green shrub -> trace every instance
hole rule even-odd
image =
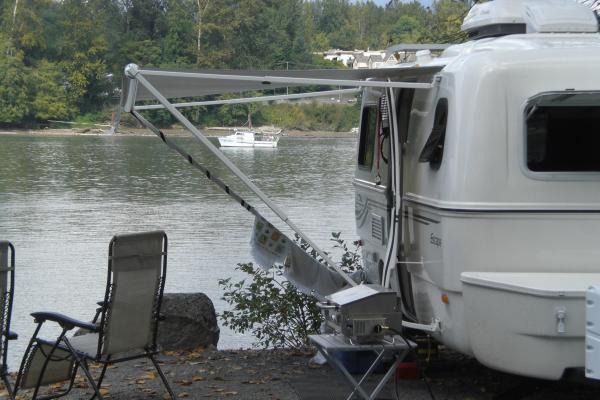
[[[270,271],[266,271],[249,263],[241,263],[236,267],[250,276],[248,284],[245,280],[233,283],[230,278],[219,280],[219,284],[224,291],[223,299],[233,308],[223,312],[220,316],[224,326],[230,327],[233,331],[241,333],[250,332],[257,338],[256,347],[283,348],[301,349],[308,345],[308,335],[318,333],[322,321],[322,317],[315,298],[299,291],[288,281],[282,277],[281,267],[274,267]],[[359,242],[353,242],[354,248],[350,248],[338,232],[332,234],[333,247],[342,250],[341,265],[346,272],[352,272],[360,269]],[[313,256],[318,259],[316,252],[305,243],[299,241],[300,246]]]

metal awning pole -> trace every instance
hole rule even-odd
[[[292,222],[286,214],[232,162],[205,136],[158,91],[143,75],[138,69],[130,65],[124,70],[127,76],[138,81],[184,126],[203,144],[233,173],[253,192],[284,222],[318,253],[328,265],[334,269],[346,282],[352,286],[356,286],[356,283],[322,250]]]
[[[199,106],[215,105],[236,104],[260,102],[265,102],[281,100],[289,100],[319,97],[328,97],[334,95],[351,94],[359,92],[360,88],[352,88],[350,89],[346,89],[326,91],[315,92],[286,95],[260,96],[254,97],[230,99],[225,99],[205,101],[177,103],[172,103],[173,106],[177,108]],[[160,109],[164,109],[163,104],[153,104],[149,105],[133,106],[136,111]]]
[[[235,76],[235,80],[250,82],[261,82],[264,89],[268,89],[271,83],[305,85],[321,85],[351,87],[408,88],[417,89],[431,89],[434,87],[432,83],[423,83],[419,82],[363,80],[314,78],[289,77],[264,75],[264,76],[233,75],[195,72],[144,70],[140,71],[139,68],[135,73],[142,73],[148,76],[175,77],[193,79],[231,80]],[[138,67],[130,64],[125,69],[134,69]]]

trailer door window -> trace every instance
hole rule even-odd
[[[448,100],[445,98],[440,98],[438,102],[435,111],[434,120],[432,130],[428,139],[420,154],[419,162],[428,162],[432,168],[437,169],[440,167],[443,155],[448,115]]]
[[[600,95],[591,93],[563,93],[545,95],[537,98],[528,105],[525,115],[526,123],[526,160],[528,169],[535,172],[600,172]]]
[[[415,90],[413,89],[402,89],[398,97],[398,107],[397,113],[398,119],[399,139],[401,143],[406,143],[408,139],[408,132],[411,113],[414,94]]]
[[[378,112],[378,108],[375,104],[371,106],[367,106],[363,109],[361,125],[358,158],[358,165],[364,167],[371,168],[373,162],[376,136]]]

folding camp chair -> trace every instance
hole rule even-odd
[[[10,327],[14,287],[15,251],[13,246],[10,242],[4,241],[0,241],[0,355],[1,359],[0,372],[0,377],[4,383],[8,392],[12,393],[11,385],[8,380],[7,354],[8,344],[9,340],[17,339],[17,335],[10,331]]]
[[[154,356],[158,353],[157,338],[158,323],[167,267],[167,237],[163,231],[116,236],[110,241],[107,284],[104,301],[100,303],[92,323],[77,320],[52,312],[37,312],[32,314],[37,326],[28,346],[18,374],[15,389],[33,388],[33,399],[38,398],[40,386],[70,380],[68,388],[58,393],[53,393],[39,398],[49,399],[63,396],[71,391],[78,368],[82,370],[94,392],[93,396],[102,399],[100,388],[109,364],[146,357],[152,361],[171,398],[176,398]],[[47,340],[37,337],[45,321],[53,321],[60,325],[62,331],[56,340]],[[97,383],[89,370],[88,361],[104,364]],[[68,338],[65,334],[76,327],[84,329],[88,333]]]

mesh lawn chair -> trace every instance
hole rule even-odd
[[[38,325],[26,350],[16,382],[16,389],[33,388],[33,398],[55,398],[66,395],[72,389],[77,369],[81,368],[94,392],[92,399],[97,396],[102,399],[100,388],[109,364],[146,357],[152,361],[171,398],[176,399],[155,357],[158,352],[157,335],[160,307],[163,293],[167,264],[167,237],[163,231],[116,236],[110,241],[107,285],[104,300],[100,306],[92,323],[83,322],[53,312],[38,312],[31,314]],[[62,331],[56,340],[49,341],[37,337],[45,320],[59,323]],[[38,397],[40,386],[71,380],[68,388],[60,392]],[[89,370],[88,361],[101,363],[104,367],[96,383]],[[76,327],[86,330],[85,334],[68,338],[65,334]]]
[[[8,380],[7,354],[8,344],[9,340],[17,339],[17,335],[10,331],[10,325],[14,288],[15,251],[13,246],[10,242],[4,241],[0,241],[0,358],[1,362],[0,369],[0,377],[4,383],[8,392],[12,392],[11,386]]]

